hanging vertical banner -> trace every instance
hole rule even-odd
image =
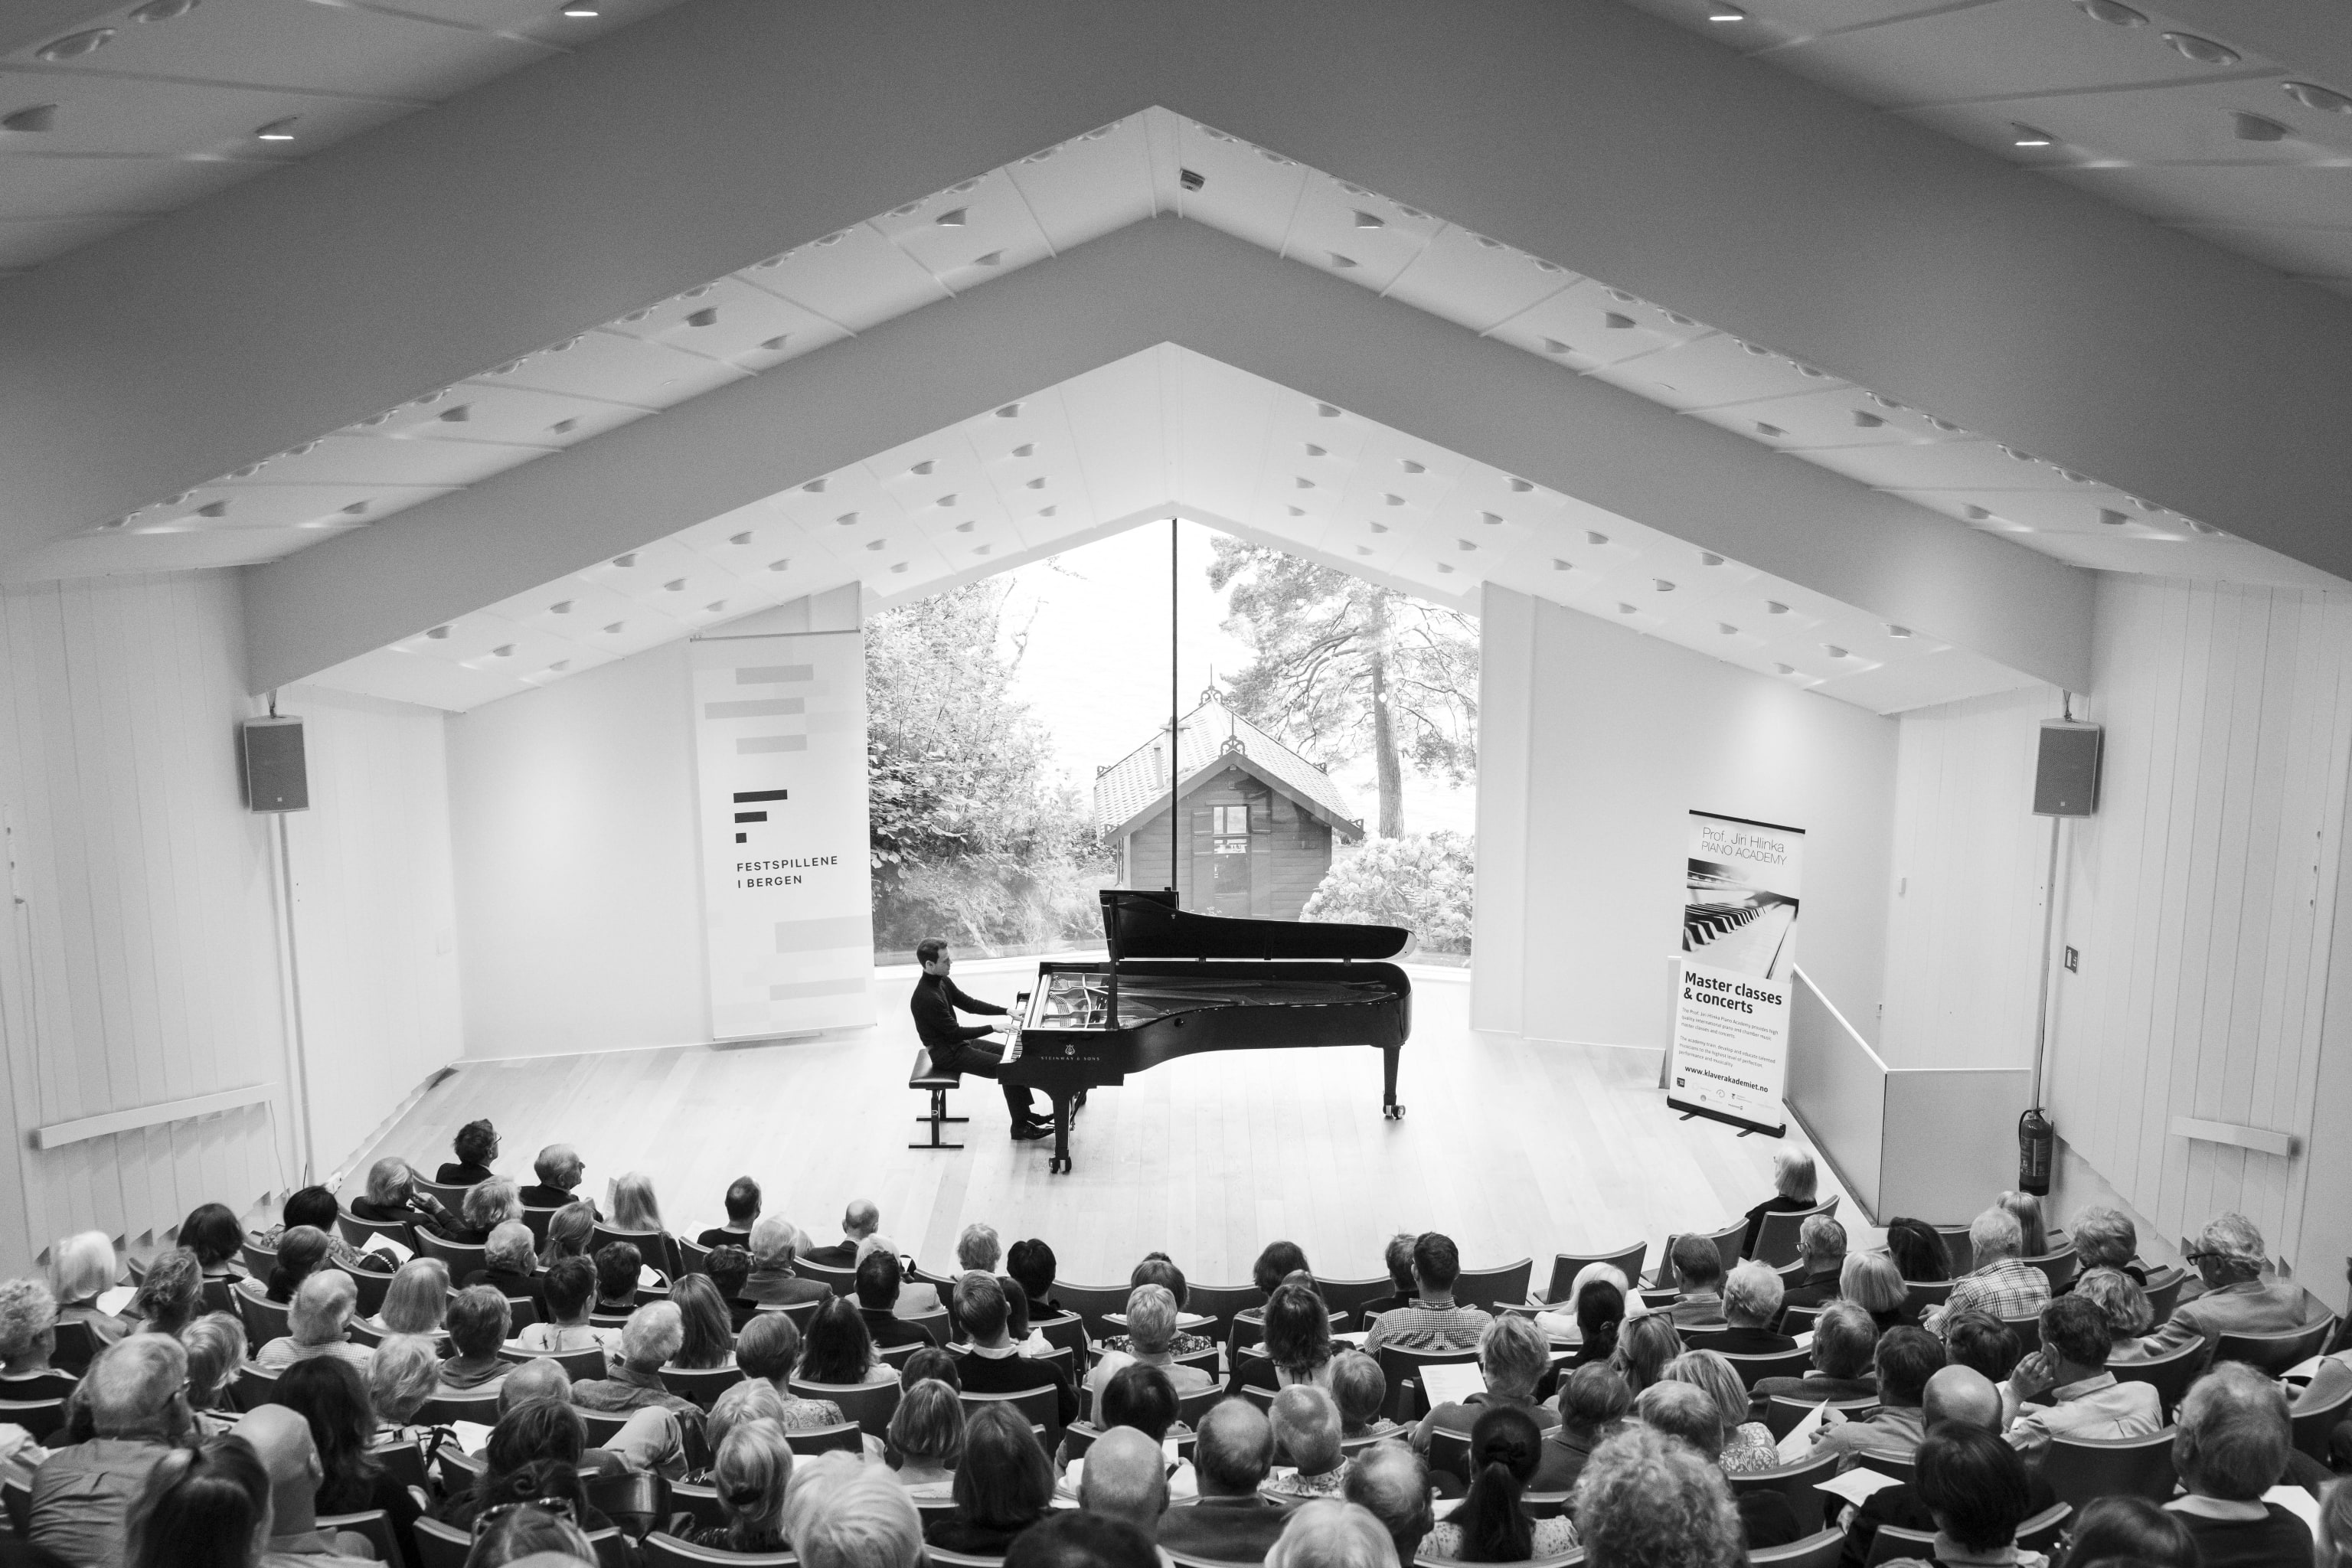
[[[1685,870],[1686,893],[1672,1044],[1666,1072],[1668,1106],[1779,1136],[1786,1130],[1782,1104],[1804,834],[1801,829],[1695,811],[1690,814],[1690,847]]]
[[[691,644],[712,1030],[719,1038],[758,1037],[871,1024],[873,951],[869,890],[864,644],[861,631],[710,638]]]

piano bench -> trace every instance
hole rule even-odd
[[[940,1135],[943,1125],[968,1122],[968,1118],[947,1115],[947,1092],[961,1084],[961,1073],[936,1071],[928,1050],[919,1047],[909,1073],[908,1088],[929,1093],[929,1112],[915,1118],[919,1124],[928,1123],[930,1131],[929,1142],[910,1142],[909,1148],[960,1150],[964,1144],[943,1142]]]

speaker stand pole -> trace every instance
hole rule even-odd
[[[293,882],[286,814],[276,814],[277,843],[284,925],[283,942],[289,1001],[288,1045],[293,1058],[297,1118],[300,1138],[299,1160],[302,1186],[314,1183],[315,1149],[297,942]]]

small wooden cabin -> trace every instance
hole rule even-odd
[[[1359,844],[1364,836],[1363,822],[1349,815],[1347,797],[1322,770],[1227,708],[1212,692],[1181,721],[1178,764],[1181,832],[1175,869],[1181,903],[1186,910],[1240,918],[1294,920],[1328,872],[1337,846]],[[1097,772],[1094,801],[1097,824],[1118,857],[1120,886],[1152,889],[1168,886],[1170,870],[1170,768],[1167,728],[1162,726],[1152,741]]]

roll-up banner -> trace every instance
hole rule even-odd
[[[873,1022],[864,648],[861,631],[711,638],[691,644],[712,1033],[719,1038],[759,1037],[867,1025]]]
[[[1672,1045],[1666,1070],[1668,1106],[1778,1137],[1786,1131],[1782,1105],[1804,837],[1802,829],[1696,811],[1690,813],[1690,846]]]

